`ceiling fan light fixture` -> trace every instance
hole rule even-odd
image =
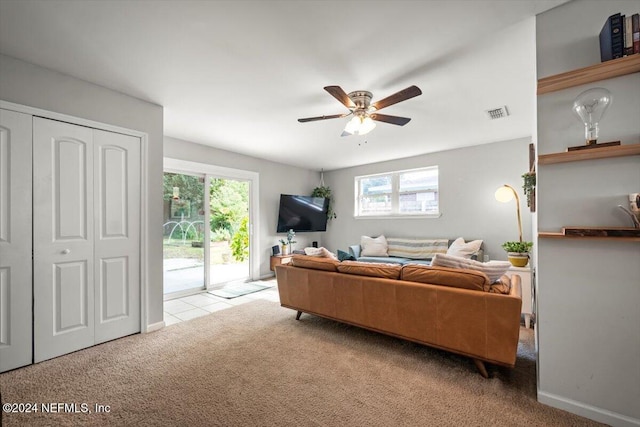
[[[368,133],[373,130],[376,126],[375,122],[367,115],[356,115],[348,122],[344,129],[342,136],[357,135],[363,135]]]
[[[359,135],[363,135],[368,133],[373,130],[376,126],[376,123],[368,116],[367,116],[362,120],[359,131]]]

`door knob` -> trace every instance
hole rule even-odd
[[[69,249],[64,249],[61,253],[64,255],[68,254],[72,251]]]

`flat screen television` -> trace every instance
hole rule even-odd
[[[281,194],[280,199],[279,211],[277,229],[277,233],[286,232],[292,229],[296,232],[311,232],[326,231],[327,221],[327,214],[329,201],[328,198]]]

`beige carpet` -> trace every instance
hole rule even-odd
[[[132,336],[0,375],[3,402],[38,402],[87,403],[92,410],[96,403],[110,406],[109,414],[3,414],[3,426],[39,425],[266,426],[426,426],[434,425],[471,426],[499,425],[516,426],[598,425],[580,417],[539,404],[535,397],[535,368],[532,332],[522,328],[517,367],[512,369],[489,366],[490,380],[482,379],[469,359],[305,314],[295,322],[295,312],[268,301],[256,301],[169,327],[155,333]]]

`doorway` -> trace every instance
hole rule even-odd
[[[249,263],[249,181],[245,180],[228,179],[219,177],[210,177],[208,181],[210,198],[209,219],[211,234],[210,253],[209,288],[215,288],[229,282],[246,280],[250,278]]]
[[[173,159],[165,159],[163,248],[164,294],[166,300],[222,287],[229,282],[249,281],[260,276],[256,269],[259,264],[256,251],[252,250],[255,246],[253,219],[256,215],[258,202],[257,195],[258,177],[257,173]]]

